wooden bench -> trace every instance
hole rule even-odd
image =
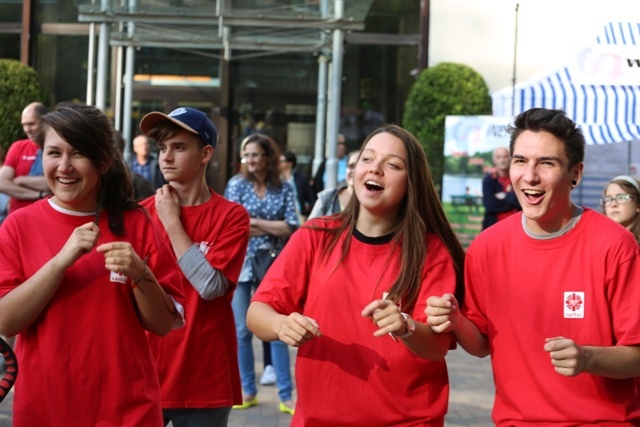
[[[451,195],[451,202],[453,206],[456,210],[460,207],[469,206],[469,211],[473,211],[478,212],[480,207],[483,205],[482,198],[481,196],[459,195]]]

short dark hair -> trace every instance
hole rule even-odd
[[[284,151],[282,155],[288,163],[292,163],[292,168],[295,168],[297,164],[297,159],[296,155],[292,152],[287,150],[288,151]]]
[[[48,128],[53,129],[63,140],[88,158],[96,169],[100,176],[96,217],[98,217],[102,209],[107,210],[109,217],[109,227],[114,234],[121,236],[124,232],[124,211],[137,208],[137,204],[133,202],[133,192],[127,167],[123,159],[121,151],[117,148],[116,137],[113,126],[110,120],[99,108],[78,102],[63,102],[56,105],[54,110],[42,117],[43,125],[40,130],[39,140],[44,142],[44,136]]]
[[[550,133],[560,140],[564,145],[566,154],[569,160],[568,169],[584,161],[585,149],[585,140],[581,129],[577,127],[576,123],[569,118],[563,110],[540,108],[532,108],[517,115],[514,120],[513,125],[509,125],[507,129],[510,134],[510,154],[513,155],[514,146],[517,139],[523,132],[528,130],[534,132],[545,131]]]

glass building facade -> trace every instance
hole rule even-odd
[[[137,0],[135,12],[128,9],[130,0],[24,0],[0,0],[0,57],[20,60],[34,67],[55,102],[71,100],[87,101],[89,76],[94,72],[89,53],[91,24],[78,18],[92,8],[107,7],[110,11],[138,19],[142,12],[160,11],[156,21],[137,20],[135,26],[136,35],[141,41],[135,48],[134,75],[131,127],[136,130],[140,118],[149,111],[158,110],[167,112],[181,105],[195,106],[209,113],[220,132],[221,143],[214,163],[212,185],[217,191],[223,191],[226,180],[233,174],[239,142],[246,133],[260,130],[273,136],[280,145],[298,153],[300,169],[310,176],[314,151],[320,50],[312,46],[314,38],[324,37],[319,29],[305,30],[271,22],[270,18],[331,14],[334,0],[234,0],[230,2],[209,0]],[[413,81],[413,74],[418,67],[421,0],[346,0],[344,4],[346,16],[361,16],[360,29],[345,32],[339,131],[346,136],[349,149],[356,149],[370,130],[383,123],[401,123],[404,102]],[[124,54],[118,50],[118,39],[127,39],[127,22],[110,21],[109,72],[105,111],[114,115],[114,105],[121,89],[117,57]],[[207,16],[214,16],[216,8],[232,3],[234,12],[231,41],[236,44],[227,61],[219,37],[220,30],[214,20],[208,25]],[[201,11],[202,19],[169,22],[161,20],[162,15],[177,17],[187,10],[192,17]],[[289,41],[288,49],[252,49],[250,45],[265,46],[275,39]],[[251,25],[251,20],[263,16],[270,22],[264,25]],[[329,11],[322,11],[323,4],[329,4]]]

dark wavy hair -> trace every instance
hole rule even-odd
[[[582,132],[571,119],[567,117],[565,112],[561,110],[540,108],[532,108],[523,112],[516,116],[512,125],[508,126],[507,130],[510,134],[510,154],[513,155],[513,151],[516,139],[525,131],[529,130],[535,132],[545,131],[550,133],[560,140],[564,144],[565,152],[569,160],[568,169],[569,169],[584,161],[585,151],[585,140]]]
[[[89,159],[97,170],[99,175],[99,187],[97,200],[96,221],[102,210],[107,210],[109,219],[109,228],[115,235],[122,235],[124,231],[123,211],[140,207],[133,200],[133,192],[129,172],[121,153],[116,144],[116,135],[110,119],[98,108],[77,102],[64,102],[56,105],[55,109],[42,117],[43,125],[38,136],[39,142],[44,142],[44,136],[46,129],[50,127],[65,141]]]
[[[265,184],[278,188],[281,186],[281,181],[279,167],[281,151],[275,141],[270,137],[266,135],[257,133],[248,136],[241,142],[241,151],[243,151],[248,143],[257,143],[267,158],[267,167],[268,171]],[[240,172],[246,179],[252,182],[258,181],[255,175],[249,172],[245,164],[243,162]]]
[[[375,130],[365,140],[360,151],[364,150],[368,142],[376,135],[384,133],[390,134],[401,140],[406,150],[407,180],[407,191],[401,203],[393,233],[392,241],[395,247],[400,247],[400,269],[399,274],[389,292],[388,298],[398,304],[402,302],[402,310],[410,313],[416,303],[419,292],[423,269],[428,255],[426,237],[429,234],[437,236],[444,244],[451,256],[456,276],[456,297],[462,305],[464,298],[464,251],[446,216],[433,182],[425,153],[417,138],[409,131],[391,123]],[[330,237],[322,253],[325,260],[335,247],[342,234],[346,232],[347,236],[343,243],[341,261],[347,256],[351,240],[359,214],[360,202],[354,194],[342,212],[326,219],[319,219],[326,222],[336,219],[340,222],[336,228],[320,225],[308,225],[302,226],[328,232]]]

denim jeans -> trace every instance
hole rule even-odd
[[[252,293],[257,286],[256,281],[239,282],[233,296],[232,305],[235,321],[238,344],[238,360],[242,386],[244,393],[253,396],[257,395],[256,379],[254,366],[254,355],[252,343],[253,334],[246,327],[246,317]],[[276,385],[279,391],[279,397],[282,402],[292,399],[292,385],[289,350],[288,345],[278,340],[271,343],[271,354],[273,365],[276,375]]]

